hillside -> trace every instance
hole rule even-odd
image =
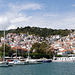
[[[45,37],[51,35],[59,35],[64,36],[68,35],[71,31],[66,29],[65,30],[59,29],[60,30],[52,29],[44,28],[34,27],[30,27],[29,26],[22,28],[23,27],[19,28],[19,27],[16,29],[7,30],[6,33],[7,34],[8,33],[12,33],[10,32],[15,33],[27,33],[28,32],[30,34],[35,34],[36,35]],[[0,31],[0,37],[3,36],[3,31]]]

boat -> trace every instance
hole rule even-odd
[[[25,60],[20,60],[20,57],[18,60],[17,53],[17,41],[16,44],[16,56],[14,60],[13,59],[14,65],[24,65],[25,63],[24,64]],[[17,40],[17,39],[16,38],[16,40]]]
[[[8,62],[4,61],[0,61],[0,67],[8,67]]]
[[[30,52],[28,48],[28,56],[25,61],[25,65],[32,64],[40,64],[42,62],[37,62],[37,60],[35,59],[31,59],[30,56]]]
[[[52,62],[52,59],[49,59],[43,58],[41,59],[37,59],[37,62],[48,63]]]
[[[14,65],[14,61],[10,59],[8,61],[7,59],[8,65],[9,66],[13,66]]]
[[[44,63],[42,61],[35,59],[30,58],[29,51],[28,49],[28,56],[25,62],[25,65],[32,64],[39,64]]]
[[[21,59],[23,60],[15,59],[14,61],[14,65],[24,65],[25,64],[25,60]]]
[[[46,59],[42,61],[44,62],[42,63],[49,63],[53,61],[50,59]]]
[[[46,63],[50,63],[51,61],[51,59],[43,59],[45,58],[41,59],[31,59],[30,56],[30,50],[28,48],[28,56],[25,62],[25,64],[39,64]]]
[[[0,61],[0,67],[8,67],[8,63],[9,62],[5,61],[5,28],[4,31],[4,50],[3,54],[4,52],[2,61]]]
[[[33,59],[27,58],[25,62],[25,65],[32,64],[41,64],[42,62],[41,61],[37,61],[37,59]]]

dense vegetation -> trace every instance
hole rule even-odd
[[[50,48],[46,43],[47,42],[42,42],[41,44],[37,42],[38,43],[34,43],[31,48],[30,52],[31,54],[29,55],[33,58],[43,58],[43,57],[47,58],[51,58],[53,55],[53,53]]]
[[[11,47],[5,44],[5,56],[12,56],[15,51],[10,49],[12,48]],[[3,57],[4,53],[4,44],[2,44],[2,46],[0,48],[0,57]]]
[[[51,35],[59,35],[64,36],[68,35],[71,31],[66,29],[65,30],[59,29],[60,30],[52,29],[44,28],[34,27],[30,27],[28,26],[23,28],[21,27],[22,28],[17,27],[17,29],[13,29],[9,30],[6,31],[6,34],[11,32],[14,33],[25,33],[29,32],[29,34],[33,34],[45,37]],[[3,36],[3,31],[0,31],[0,36]]]

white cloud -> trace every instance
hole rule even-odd
[[[38,10],[36,9],[41,10],[43,7],[43,5],[35,3],[28,3],[30,4],[23,5],[21,9],[22,10],[27,10],[31,9],[34,10]]]
[[[7,12],[2,16],[0,16],[0,30],[5,28],[8,29],[14,29],[18,27],[32,26],[39,27],[43,27],[44,29],[44,27],[56,29],[75,29],[75,15],[74,17],[75,14],[73,13],[57,14],[51,13],[53,14],[49,13],[38,13],[35,15],[36,14],[29,16],[28,13],[24,13],[24,14],[21,12],[19,11],[26,10],[24,11],[32,9],[30,10],[41,10],[44,6],[40,4],[34,3],[27,3],[29,4],[24,4],[18,5],[20,4],[13,5],[15,4],[10,4],[10,9],[12,9]]]
[[[0,29],[4,30],[4,28],[5,30],[7,25],[8,27],[10,23],[8,18],[4,16],[0,16]]]
[[[7,29],[9,30],[10,29],[16,29],[16,26],[15,25],[11,25],[10,26],[9,25]]]
[[[25,17],[18,17],[12,20],[11,23],[23,22],[29,21],[32,17],[31,16],[27,18],[28,17],[23,16]]]
[[[41,14],[37,15],[39,14],[31,16],[26,16],[23,14],[18,14],[10,13],[12,14],[9,13],[5,15],[5,17],[0,17],[0,26],[1,24],[0,29],[1,29],[5,27],[7,28],[5,29],[14,29],[18,27],[33,26],[38,27],[42,27],[42,28],[46,27],[46,28],[61,29],[75,29],[75,18],[74,13],[71,13],[67,14],[67,12],[64,16],[64,14],[49,14],[49,12],[47,16],[47,13],[43,14]]]
[[[44,8],[44,5],[43,5],[36,3],[26,3],[28,4],[24,3],[26,4],[9,4],[10,10],[14,12],[17,11],[18,12],[24,10],[40,10]]]
[[[72,4],[72,7],[75,7],[75,4]]]
[[[74,14],[69,14],[65,13],[67,14],[53,14],[55,15],[51,14],[50,15],[48,14],[50,16],[45,16],[47,15],[43,16],[43,13],[41,16],[39,15],[40,16],[36,15],[38,16],[31,18],[33,19],[29,21],[31,22],[28,22],[27,26],[29,23],[29,25],[39,27],[43,27],[57,29],[75,29],[75,18]]]
[[[28,4],[25,3],[23,4],[9,4],[9,9],[8,10],[10,11],[4,12],[6,13],[2,15],[4,16],[0,16],[0,26],[1,24],[0,30],[1,28],[3,31],[4,28],[9,29],[13,28],[11,29],[18,27],[16,26],[22,27],[20,26],[25,26],[32,18],[32,16],[27,16],[29,15],[24,13],[23,15],[21,12],[23,10],[41,10],[44,6],[40,4],[36,3],[26,3]]]

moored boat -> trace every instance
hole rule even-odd
[[[25,63],[26,65],[31,64],[41,64],[43,62],[38,61],[35,59],[26,59]]]
[[[8,62],[4,61],[0,61],[0,67],[8,67]]]
[[[25,63],[25,61],[16,59],[14,61],[14,65],[24,65]]]
[[[10,59],[5,61],[9,62],[8,63],[8,66],[13,66],[14,65],[14,61]]]
[[[5,61],[5,29],[4,31],[4,47],[3,58],[0,62],[0,67],[8,67],[8,63],[9,62]]]

